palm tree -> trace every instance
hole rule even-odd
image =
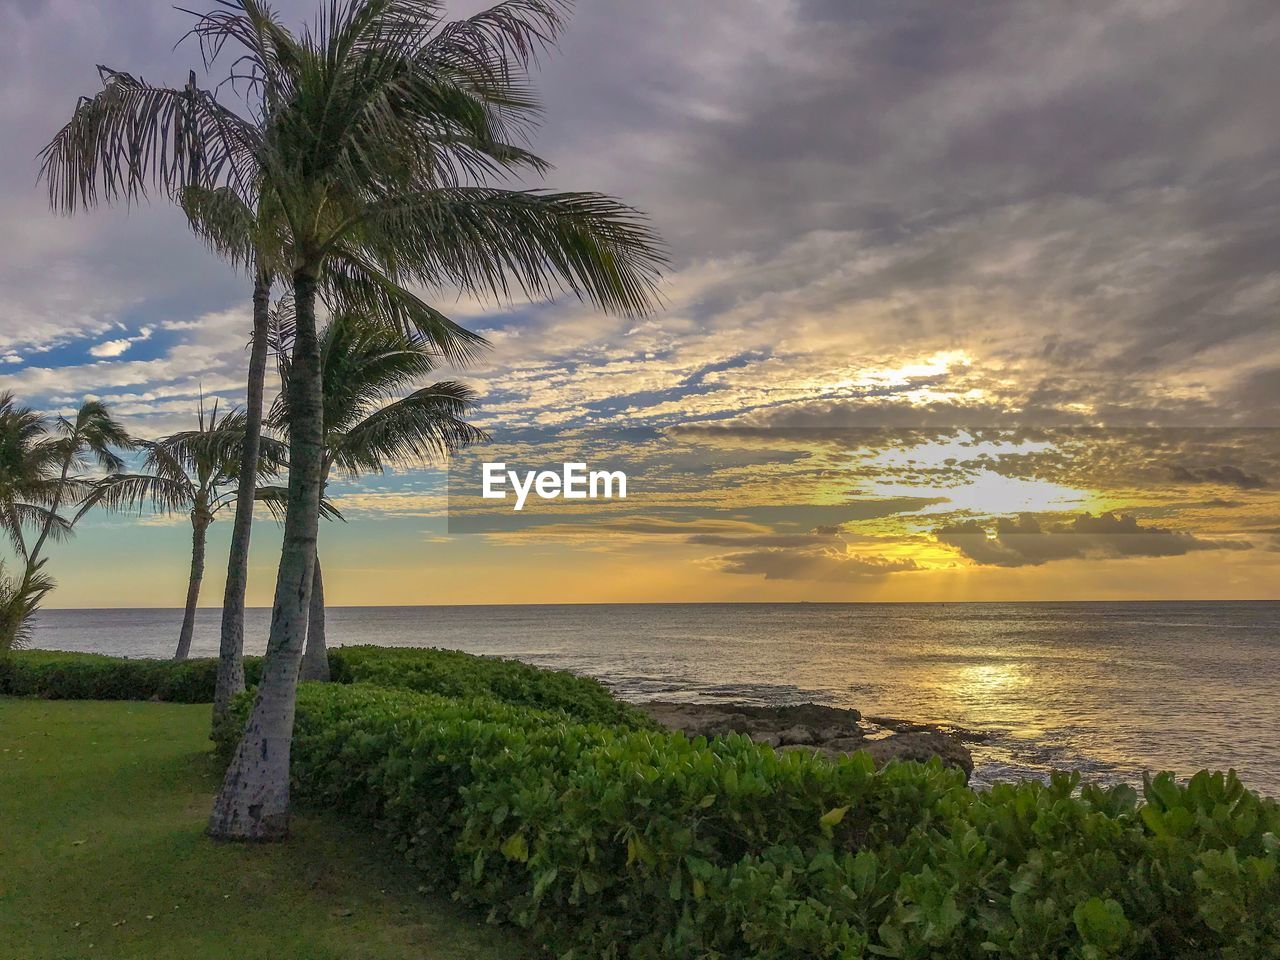
[[[55,207],[110,191],[129,198],[157,179],[171,188],[232,186],[240,195],[257,194],[279,213],[297,316],[292,358],[289,492],[270,638],[257,699],[210,819],[210,833],[223,838],[271,839],[287,833],[289,747],[298,672],[304,645],[320,507],[324,439],[316,296],[329,283],[354,305],[364,298],[407,329],[450,331],[442,351],[449,360],[464,359],[477,346],[420,299],[405,292],[406,283],[455,287],[475,294],[546,296],[567,290],[608,310],[633,314],[649,310],[662,259],[654,236],[636,211],[600,194],[498,189],[488,181],[509,171],[544,171],[546,163],[515,144],[537,117],[538,103],[525,84],[526,69],[538,48],[553,41],[562,23],[557,0],[508,0],[467,20],[445,24],[437,0],[353,0],[326,4],[314,28],[295,36],[282,27],[263,0],[223,0],[193,28],[210,63],[229,43],[240,50],[231,74],[262,106],[258,123],[231,116],[192,84],[162,96],[136,82],[114,92],[115,118],[106,123],[91,112],[60,139],[48,170]]]
[[[42,571],[46,561],[41,552],[50,540],[68,537],[74,524],[59,513],[65,502],[79,499],[90,483],[84,472],[97,468],[111,473],[123,465],[114,448],[130,449],[134,443],[101,401],[85,401],[71,419],[60,415],[52,421],[30,409],[17,404],[10,393],[0,394],[0,524],[19,552],[23,561],[21,576],[0,575],[0,653],[25,640],[32,617],[45,596],[54,588],[55,582]],[[28,547],[23,531],[24,524],[35,527],[35,542]]]
[[[188,658],[204,571],[207,531],[219,513],[235,503],[247,418],[243,412],[231,411],[220,418],[216,401],[207,415],[201,400],[197,429],[180,432],[156,441],[145,440],[137,442],[144,452],[142,473],[115,473],[98,482],[81,503],[80,515],[97,506],[118,510],[153,508],[165,513],[188,512],[192,528],[192,553],[188,588],[175,657],[178,661]],[[278,442],[263,438],[267,455],[260,459],[259,476],[272,474],[279,464],[282,449]]]
[[[40,553],[51,533],[55,533],[57,512],[68,498],[87,491],[86,471],[96,468],[108,474],[117,473],[125,465],[116,450],[130,451],[137,445],[121,424],[111,416],[105,403],[94,400],[83,401],[72,419],[59,415],[54,422],[52,434],[43,443],[59,464],[59,476],[52,490],[48,510],[36,540],[27,555],[28,569],[41,562]]]
[[[51,480],[57,467],[57,454],[46,442],[47,425],[44,416],[18,403],[10,392],[0,393],[0,527],[24,562],[28,554],[24,528],[30,525],[42,530],[47,527],[54,536],[65,536],[70,526],[49,506],[54,492]],[[53,587],[53,581],[43,574],[38,563],[33,572],[28,564],[19,578],[0,570],[0,655],[28,640],[30,619],[41,600]]]
[[[430,377],[440,359],[427,342],[354,313],[336,315],[320,336],[323,394],[324,447],[321,472],[323,490],[335,468],[349,476],[383,472],[387,467],[437,461],[461,447],[486,440],[486,434],[463,419],[475,404],[475,393],[464,384],[445,380],[404,392]],[[305,680],[328,680],[322,571],[317,550],[301,676]],[[281,338],[280,371],[285,388],[271,411],[270,424],[285,432],[293,419],[288,400],[291,371],[287,334]]]
[[[47,527],[56,535],[67,532],[55,510],[48,509],[54,494],[53,476],[58,467],[58,451],[47,443],[47,424],[45,418],[35,411],[18,403],[10,392],[0,393],[0,529],[25,559],[28,551],[23,527],[32,525],[43,531]]]
[[[267,99],[271,87],[258,86],[262,101],[248,121],[219,104],[215,96],[197,87],[194,71],[183,89],[155,86],[124,72],[100,66],[103,88],[95,97],[81,99],[71,119],[42,152],[41,177],[48,181],[51,207],[66,213],[97,202],[145,198],[149,186],[159,187],[180,203],[194,231],[221,257],[246,268],[253,280],[253,319],[245,403],[246,425],[221,618],[219,665],[213,709],[215,727],[226,715],[232,698],[244,689],[243,654],[244,611],[262,417],[271,291],[276,279],[289,277],[289,231],[280,206],[263,187],[248,125],[259,125],[254,137],[265,138],[262,123],[276,105]],[[322,288],[331,305],[385,314],[392,323],[415,329],[459,361],[484,344],[483,339],[458,327],[351,250],[335,249],[330,256],[337,268],[324,274]],[[437,126],[461,146],[476,138],[448,115],[460,109],[456,98],[442,98]],[[524,162],[524,153],[501,144],[489,150],[496,165]],[[477,141],[472,148],[481,157],[487,148]]]
[[[32,569],[28,567],[23,577],[12,577],[7,571],[6,565],[0,560],[0,657],[30,642],[34,616],[42,600],[56,585],[52,578],[42,572],[43,560]]]
[[[636,212],[602,195],[503,190],[469,179],[502,168],[492,157],[541,169],[541,162],[503,143],[507,119],[529,114],[535,104],[518,79],[536,44],[554,35],[560,21],[555,7],[540,0],[513,0],[471,21],[442,25],[437,3],[422,0],[362,0],[329,6],[314,29],[294,38],[255,0],[228,1],[224,8],[202,19],[195,30],[215,54],[228,40],[244,47],[238,70],[247,81],[269,91],[263,101],[275,105],[258,148],[264,189],[275,195],[289,228],[296,330],[290,362],[290,471],[284,535],[267,657],[254,706],[209,820],[213,836],[266,840],[287,834],[290,737],[301,657],[304,651],[323,479],[324,432],[321,358],[315,308],[317,292],[326,274],[345,277],[344,264],[360,264],[367,278],[442,285],[505,296],[514,286],[535,297],[569,289],[607,309],[636,313],[647,309],[660,258],[653,237]],[[462,90],[460,121],[442,126],[440,103]]]

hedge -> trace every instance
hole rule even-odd
[[[1141,797],[1132,788],[1081,786],[1075,775],[975,791],[939,764],[891,764],[877,773],[865,754],[835,763],[800,752],[779,753],[741,737],[690,740],[681,735],[573,722],[563,711],[536,710],[486,698],[465,700],[362,685],[305,685],[300,691],[293,755],[294,790],[302,797],[377,820],[425,875],[501,920],[527,928],[556,955],[573,960],[604,958],[954,958],[1260,958],[1280,956],[1279,807],[1245,790],[1233,775],[1201,773],[1182,786],[1165,774],[1148,781]]]
[[[543,670],[517,661],[480,657],[448,650],[362,646],[331,649],[329,658],[333,680],[344,683],[365,683],[464,698],[482,696],[537,709],[560,710],[577,720],[652,729],[654,725],[643,713],[613,697],[600,682],[566,672]],[[20,650],[0,659],[0,694],[58,699],[155,699],[182,702],[213,702],[217,667],[216,659],[165,660],[116,658],[94,654]],[[260,674],[260,657],[246,657],[246,682],[255,686]]]
[[[615,697],[597,680],[563,671],[546,670],[513,660],[476,656],[456,651],[422,648],[392,648],[373,646],[347,646],[330,650],[331,677],[337,682],[365,683],[457,698],[489,697],[505,702],[545,710],[562,710],[579,721],[590,723],[619,724],[636,728],[656,728],[646,715]]]
[[[40,697],[50,699],[137,700],[160,700],[187,703],[212,702],[216,681],[217,659],[207,658],[180,661],[110,657],[99,654],[27,650],[0,656],[0,695]],[[261,669],[261,657],[245,657],[246,680],[250,684],[257,684]]]

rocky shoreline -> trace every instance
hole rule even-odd
[[[963,770],[967,778],[974,770],[973,758],[965,743],[982,741],[982,735],[969,731],[884,717],[864,717],[859,710],[810,703],[786,706],[655,701],[635,705],[666,728],[694,736],[714,737],[737,733],[781,750],[804,750],[834,758],[860,751],[868,752],[878,767],[893,759],[925,761],[936,756],[947,766]]]

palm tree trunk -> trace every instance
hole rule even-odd
[[[189,657],[194,627],[194,623],[203,576],[205,560],[207,529],[211,519],[202,504],[198,504],[192,514],[192,556],[189,582],[183,619],[174,660],[184,660]]]
[[[315,561],[307,631],[307,641],[301,669],[301,681],[330,681],[330,673],[327,652],[325,621],[325,603],[321,562],[317,551]]]
[[[245,437],[242,455],[221,619],[219,661],[213,709],[213,724],[215,728],[225,721],[231,700],[245,689],[243,658],[244,617],[257,469],[260,446],[264,388],[270,318],[271,276],[259,269],[255,274],[253,297],[253,328],[247,385]]]
[[[66,487],[74,451],[74,447],[64,460],[61,470],[59,486],[55,489],[53,498],[48,508],[48,513],[42,526],[36,542],[27,554],[26,571],[25,577],[29,578],[38,564],[40,552],[50,532],[61,504],[62,495]]]
[[[314,564],[322,481],[323,423],[321,364],[315,317],[316,275],[305,266],[294,273],[296,329],[289,387],[294,418],[290,425],[290,470],[283,543],[274,600],[271,629],[261,679],[251,713],[211,813],[208,832],[217,839],[280,840],[288,834],[290,744],[294,720],[298,675],[304,647]]]

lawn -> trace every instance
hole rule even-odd
[[[97,957],[134,960],[270,957],[274,960],[510,960],[530,954],[522,943],[445,900],[418,892],[418,880],[384,839],[363,828],[318,811],[299,811],[288,843],[256,846],[214,844],[201,833],[219,777],[207,737],[209,706],[129,702],[56,702],[0,698],[0,950],[6,960],[78,960]]]

